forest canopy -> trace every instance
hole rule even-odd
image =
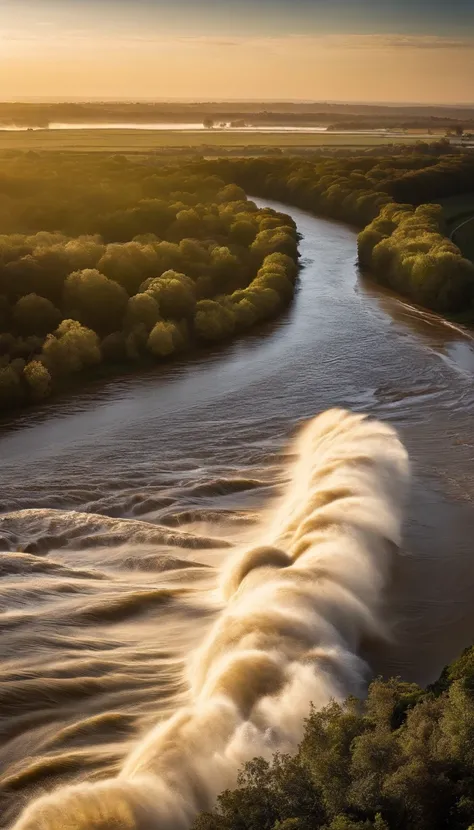
[[[392,153],[301,157],[282,156],[229,159],[168,159],[163,156],[133,156],[69,153],[10,152],[0,167],[0,410],[43,399],[73,376],[83,376],[99,366],[167,359],[183,351],[229,339],[259,322],[275,317],[293,298],[297,273],[298,233],[292,218],[269,208],[258,209],[246,194],[282,201],[362,228],[358,244],[360,265],[379,281],[419,303],[444,313],[472,312],[474,305],[474,265],[449,238],[438,200],[474,191],[474,154],[453,154],[448,145],[440,143]]]
[[[45,155],[15,153],[0,168],[0,409],[5,409],[46,398],[70,377],[102,363],[119,364],[147,359],[162,360],[197,345],[225,340],[257,323],[277,315],[292,298],[297,274],[298,238],[293,219],[269,209],[258,209],[239,186],[190,166],[145,158],[131,160],[121,156]]]
[[[474,647],[445,669],[438,681],[426,690],[397,679],[373,681],[365,702],[352,698],[342,703],[334,701],[321,711],[313,710],[305,722],[303,738],[295,757],[276,755],[271,762],[256,757],[240,772],[237,789],[221,794],[215,811],[198,816],[193,830],[359,830],[467,830],[474,825]]]
[[[236,182],[251,193],[286,202],[321,215],[348,222],[362,229],[358,242],[360,266],[381,282],[420,304],[444,313],[471,312],[474,306],[474,264],[463,257],[459,248],[449,239],[442,210],[435,200],[474,192],[474,154],[445,155],[443,149],[431,156],[412,152],[388,157],[336,157],[308,160],[295,158],[230,160],[226,159],[202,164],[205,170],[221,176],[227,181]]]

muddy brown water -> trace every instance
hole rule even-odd
[[[288,479],[290,440],[300,423],[329,407],[343,406],[389,422],[399,431],[412,457],[413,481],[407,508],[404,548],[396,562],[385,608],[393,626],[393,642],[367,648],[373,673],[394,674],[426,685],[443,666],[474,640],[474,341],[469,333],[380,290],[360,278],[356,266],[356,236],[350,229],[277,204],[295,217],[301,235],[302,271],[295,303],[276,325],[217,351],[149,373],[117,380],[3,423],[0,436],[1,479],[0,510],[0,826],[8,827],[26,802],[51,786],[115,773],[134,739],[188,700],[182,665],[217,615],[221,602],[215,589],[219,566],[235,546],[248,543]]]

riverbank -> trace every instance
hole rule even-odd
[[[127,360],[139,369],[152,355],[157,362],[195,351],[200,345],[224,342],[266,320],[274,318],[292,301],[298,272],[298,235],[292,219],[267,209],[259,210],[238,186],[228,186],[216,176],[199,175],[185,162],[163,166],[124,158],[75,157],[73,163],[63,157],[23,156],[13,158],[2,184],[12,195],[0,211],[4,232],[0,241],[0,410],[37,402],[70,385],[70,378],[94,377],[101,363],[120,366]],[[43,180],[52,182],[45,192]]]
[[[360,266],[380,282],[418,304],[446,315],[462,315],[464,320],[474,318],[474,263],[464,257],[461,251],[449,237],[443,210],[433,197],[430,203],[424,203],[427,197],[437,193],[439,199],[468,190],[474,181],[474,156],[465,155],[445,157],[441,148],[438,162],[422,156],[401,155],[391,159],[322,159],[311,162],[298,159],[267,159],[210,161],[203,167],[262,196],[279,198],[315,213],[348,222],[361,230],[358,239],[358,257]]]
[[[86,758],[88,777],[116,774],[136,738],[188,701],[183,663],[200,645],[221,607],[215,590],[222,565],[234,547],[247,548],[261,538],[261,523],[278,513],[280,496],[293,471],[292,437],[301,425],[320,411],[340,405],[394,426],[408,449],[413,470],[402,543],[382,604],[383,619],[393,633],[389,643],[364,642],[362,655],[374,673],[427,685],[472,641],[474,629],[472,543],[473,534],[474,350],[472,341],[433,314],[415,308],[377,286],[361,281],[355,263],[356,235],[350,228],[274,202],[275,210],[292,212],[301,235],[301,273],[293,304],[263,337],[259,331],[193,358],[164,364],[157,376],[130,375],[22,413],[0,431],[2,482],[0,525],[0,561],[7,578],[0,580],[4,627],[0,645],[2,704],[0,711],[0,825],[10,826],[22,806],[43,790],[83,779]],[[45,681],[32,684],[31,673]]]

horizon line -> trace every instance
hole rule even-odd
[[[0,99],[0,106],[7,104],[86,104],[90,103],[117,104],[145,104],[198,104],[204,106],[214,104],[258,104],[293,104],[317,106],[333,105],[346,106],[375,106],[417,108],[417,107],[454,109],[459,108],[474,109],[474,100],[470,102],[420,102],[369,100],[317,99],[243,97],[245,98],[189,98],[185,97],[173,98],[147,97],[133,97],[75,96],[68,97],[58,96],[17,96],[19,97]]]

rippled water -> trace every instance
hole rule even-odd
[[[252,542],[260,519],[270,511],[289,475],[289,439],[302,421],[335,404],[368,413],[397,427],[408,448],[415,471],[406,523],[405,546],[394,573],[385,611],[394,626],[394,644],[368,653],[374,671],[395,673],[423,683],[434,678],[443,664],[474,640],[474,565],[472,560],[474,471],[474,347],[469,335],[358,280],[354,234],[349,229],[291,210],[302,233],[303,270],[296,302],[280,323],[228,347],[136,377],[119,380],[2,424],[0,516],[0,628],[0,826],[8,826],[26,801],[51,785],[114,773],[136,737],[188,699],[182,662],[202,640],[221,605],[215,588],[218,568],[235,545]]]

